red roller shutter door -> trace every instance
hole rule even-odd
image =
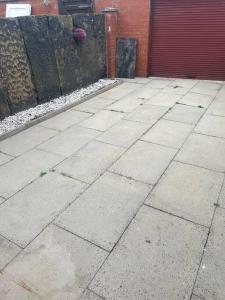
[[[151,0],[151,34],[150,57],[150,74],[155,76],[208,79],[217,80],[225,80],[225,0]]]

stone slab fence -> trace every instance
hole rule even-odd
[[[105,17],[103,14],[78,14],[71,16],[67,15],[55,16],[35,16],[15,18],[0,18],[0,119],[20,111],[48,101],[61,95],[64,95],[77,89],[85,86],[107,76],[106,58]],[[83,28],[87,34],[87,38],[81,42],[75,42],[73,35],[73,28]]]

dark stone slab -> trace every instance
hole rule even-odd
[[[52,16],[48,17],[49,21],[49,31],[52,41],[55,53],[60,82],[61,89],[63,94],[65,94],[73,91],[80,87],[79,58],[77,52],[77,46],[73,36],[73,21],[71,16],[66,16],[60,15],[62,16]]]
[[[0,86],[0,120],[1,120],[10,115],[10,111],[8,103],[8,96],[6,91]]]
[[[94,16],[94,35],[96,44],[95,47],[96,51],[95,52],[95,70],[96,80],[100,78],[104,78],[107,77],[107,65],[106,56],[107,58],[106,49],[106,30],[105,15],[103,14],[97,14],[95,15]]]
[[[48,24],[48,20],[46,16],[32,16],[30,17],[23,17],[19,18],[19,20],[23,35],[32,71],[33,79],[37,93],[38,97],[38,102],[41,103],[46,102],[52,99],[61,95],[59,79],[54,50],[51,39],[49,35]]]
[[[135,77],[136,59],[136,52],[137,42],[135,39],[131,38],[118,38],[117,41],[116,65],[116,70],[118,79],[119,78],[133,78]]]
[[[12,114],[22,110],[36,105],[36,96],[33,85],[31,75],[28,59],[27,57],[23,39],[19,25],[18,20],[15,18],[12,19],[0,18],[0,80],[1,94],[2,104],[1,106],[2,114],[8,114],[8,109],[6,104],[7,100],[5,95],[7,94],[7,97]],[[4,103],[4,110],[3,107],[3,102]]]

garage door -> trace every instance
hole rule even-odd
[[[150,74],[154,76],[162,76],[188,78],[194,78],[220,80],[225,80],[225,0],[152,0],[151,25],[150,65]]]

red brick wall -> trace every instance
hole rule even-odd
[[[50,4],[51,5],[47,6],[44,5],[42,0],[18,0],[20,1],[11,2],[11,1],[8,3],[30,3],[32,7],[32,15],[57,15],[58,13],[58,0],[50,0]],[[6,4],[0,2],[0,17],[5,17],[5,10]]]
[[[95,0],[95,10],[98,12],[108,7],[113,7],[118,9],[118,33],[119,37],[135,37],[138,41],[137,64],[136,72],[137,76],[141,76],[144,77],[148,75],[149,63],[149,49],[150,27],[150,0]]]

